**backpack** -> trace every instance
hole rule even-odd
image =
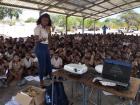
[[[46,87],[45,98],[45,104],[48,105],[52,105],[52,101],[53,103],[53,105],[69,105],[69,103],[68,99],[64,90],[64,87],[62,82],[54,82],[53,91],[53,101],[52,98],[52,84]]]

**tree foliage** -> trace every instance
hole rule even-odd
[[[93,27],[94,21],[93,19],[89,19],[89,18],[85,20],[85,27],[88,28]]]
[[[1,7],[0,8],[0,20],[4,19],[5,17],[9,17],[11,20],[14,16],[16,19],[19,19],[19,15],[22,14],[22,10],[13,8]]]
[[[38,20],[32,17],[31,17],[29,18],[24,22],[29,23],[33,23],[37,21]]]
[[[140,24],[140,14],[136,13],[135,11],[131,10],[132,11],[128,11],[122,14],[120,15],[122,16],[120,16],[122,20],[126,23],[127,27],[127,30],[129,30],[131,26],[135,26],[137,29],[137,31]]]
[[[4,17],[8,16],[7,15],[5,7],[0,7],[0,19],[1,21]]]

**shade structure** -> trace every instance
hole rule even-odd
[[[122,12],[132,9],[140,7],[140,0],[0,0],[0,5],[16,7],[29,9],[45,11],[62,14],[64,14],[68,16],[77,16],[87,18],[92,18],[96,20],[106,17]]]

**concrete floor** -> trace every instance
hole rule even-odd
[[[74,83],[73,92],[73,96],[72,94],[72,90],[71,92],[72,88],[71,90],[72,84],[74,82],[68,81],[64,81],[63,84],[64,82],[65,91],[67,95],[69,100],[70,100],[71,105],[82,105],[82,86],[80,84]],[[28,85],[39,86],[39,83],[37,82],[29,82],[24,86],[20,87],[16,86],[16,82],[14,82],[9,86],[11,87],[5,88],[0,88],[0,105],[5,105],[6,102],[10,100],[12,96],[15,96],[18,91],[28,86]],[[106,96],[102,94],[102,105],[131,105],[127,103],[129,102],[127,101],[126,100],[125,104],[121,104],[122,101],[123,103],[122,99],[118,98],[120,97],[110,96]],[[93,94],[89,94],[91,93],[91,89],[87,88],[88,105],[96,105],[93,103],[96,103],[97,95],[97,91],[95,90],[94,89]],[[46,81],[46,85],[49,85],[50,83],[47,79]]]

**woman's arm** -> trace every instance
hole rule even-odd
[[[35,43],[40,42],[46,40],[46,38],[42,38],[40,37],[41,31],[40,27],[38,25],[34,30],[35,39]]]
[[[34,30],[35,39],[35,43],[40,42],[40,37],[39,39],[40,32],[40,28],[37,26]]]

